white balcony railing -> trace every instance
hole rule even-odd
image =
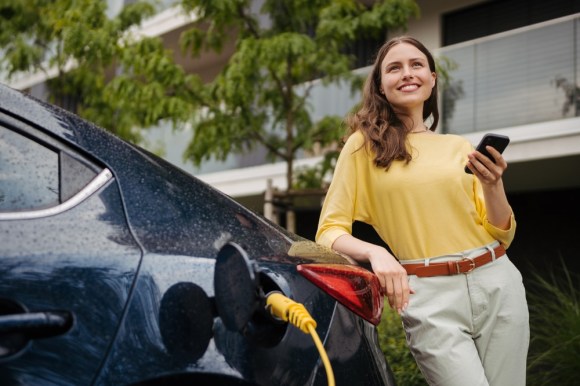
[[[457,65],[457,69],[451,72],[451,85],[455,93],[442,93],[442,128],[446,132],[463,134],[558,120],[580,115],[577,106],[578,94],[579,49],[579,30],[580,14],[571,16],[439,49],[437,54],[453,60]]]

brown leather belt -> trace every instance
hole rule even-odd
[[[484,265],[492,261],[492,255],[490,251],[473,258],[464,258],[460,260],[450,261],[439,263],[432,263],[427,266],[423,263],[411,264],[405,264],[401,265],[406,269],[408,275],[415,275],[419,277],[426,277],[452,275],[463,273],[464,274],[468,273],[479,267]],[[504,246],[500,245],[494,249],[496,259],[506,254]]]

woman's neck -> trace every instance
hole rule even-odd
[[[409,133],[423,133],[429,131],[422,118],[422,115],[418,115],[420,116],[409,117],[403,120],[403,122]]]
[[[394,108],[395,112],[399,117],[409,133],[421,133],[429,131],[424,123],[423,116],[423,110],[421,105],[421,108],[407,109],[396,111],[399,109]]]

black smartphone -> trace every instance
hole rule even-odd
[[[493,156],[487,151],[486,146],[490,146],[497,150],[499,153],[503,153],[510,141],[509,137],[504,135],[494,134],[485,134],[478,145],[477,144],[476,150],[486,156],[495,163]],[[471,170],[466,166],[464,171],[467,173],[472,174]]]

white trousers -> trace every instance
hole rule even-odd
[[[480,267],[469,273],[450,276],[420,277],[409,275],[410,287],[416,292],[410,296],[409,304],[402,317],[409,347],[421,371],[430,385],[453,386],[526,386],[526,361],[529,342],[529,321],[527,304],[521,274],[505,254],[492,262]],[[463,256],[472,258],[486,252],[486,247],[463,252]],[[430,263],[460,259],[459,255],[430,259]]]

